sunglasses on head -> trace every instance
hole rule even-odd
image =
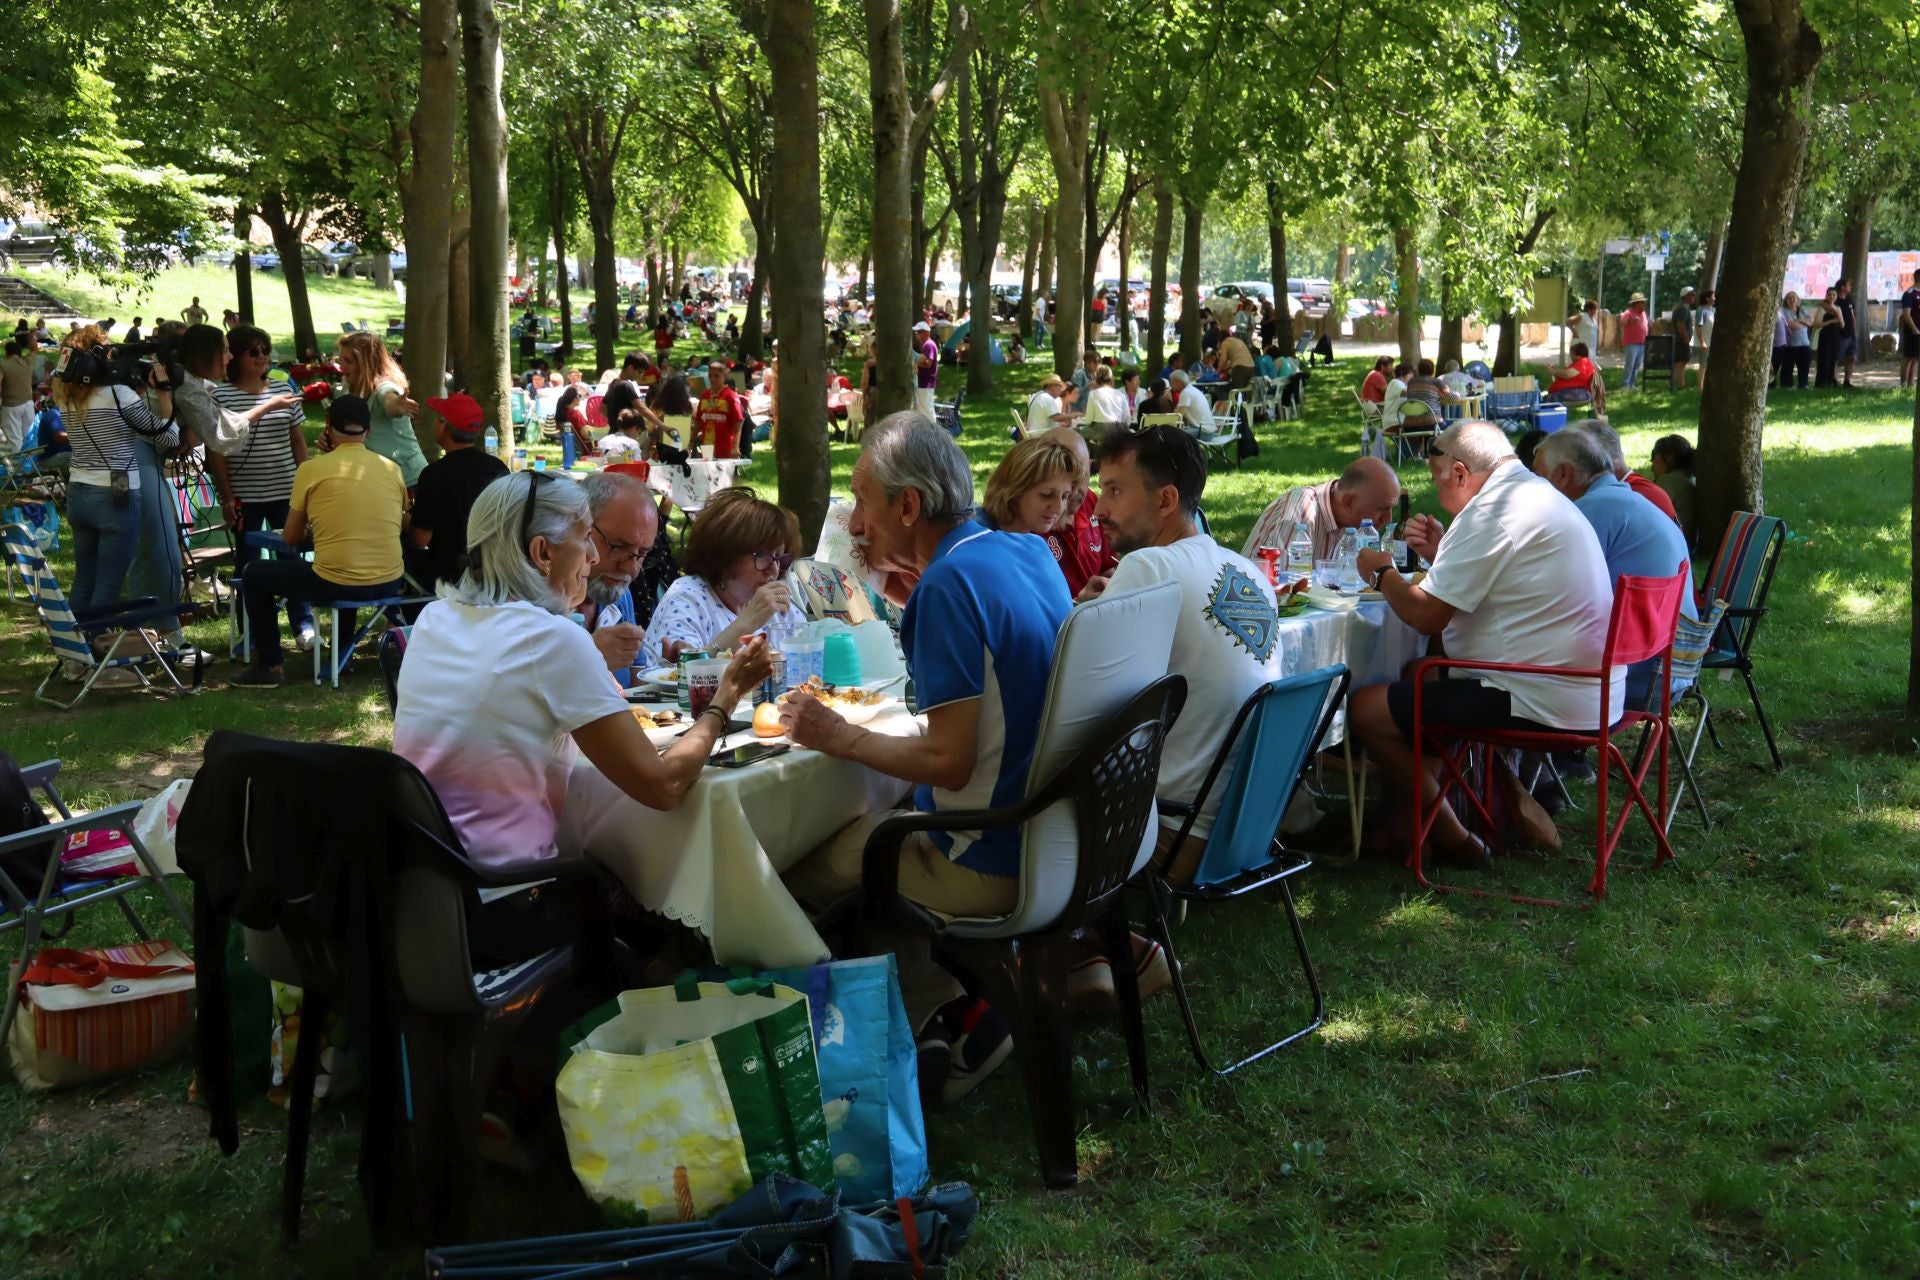
[[[531,471],[528,474],[530,481],[521,523],[519,543],[524,550],[530,544],[531,528],[536,506],[536,495],[541,484],[552,479],[543,472]]]

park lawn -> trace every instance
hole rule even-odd
[[[1605,904],[1584,913],[1421,894],[1397,864],[1313,871],[1295,882],[1330,1004],[1322,1034],[1224,1084],[1192,1066],[1168,1000],[1149,1009],[1153,1108],[1133,1106],[1120,1037],[1098,1024],[1080,1037],[1081,1187],[1055,1194],[1039,1186],[1018,1070],[1004,1070],[956,1112],[930,1119],[935,1177],[971,1181],[985,1210],[958,1274],[981,1277],[1786,1274],[1827,1277],[1909,1274],[1920,1247],[1920,1109],[1910,1083],[1920,1024],[1920,770],[1913,729],[1898,718],[1908,637],[1909,403],[1891,392],[1777,393],[1768,436],[1768,508],[1793,528],[1759,647],[1760,680],[1788,765],[1776,775],[1738,683],[1708,685],[1728,749],[1702,748],[1713,831],[1684,811],[1674,827],[1678,864],[1649,874],[1647,833],[1630,830]],[[352,1102],[320,1111],[305,1239],[285,1256],[273,1247],[282,1124],[263,1100],[244,1109],[240,1152],[222,1160],[184,1096],[190,1068],[176,1063],[135,1079],[45,1099],[0,1089],[0,1274],[11,1276],[408,1275],[418,1260],[367,1257],[352,1173],[356,1115]],[[215,689],[186,702],[101,692],[67,716],[29,701],[46,644],[22,604],[0,605],[0,740],[19,760],[63,756],[86,804],[136,797],[192,766],[203,735],[221,725],[286,736],[384,746],[388,729],[377,677],[364,662],[341,691]],[[1301,1015],[1300,987],[1278,905],[1260,900],[1195,911],[1183,936],[1203,1025],[1246,1039]],[[1354,360],[1315,381],[1303,421],[1260,427],[1261,456],[1211,480],[1206,505],[1222,541],[1234,545],[1282,485],[1330,474],[1357,439],[1346,388],[1361,372]],[[597,1221],[562,1170],[526,1178],[487,1169],[477,1221],[495,1237],[576,1229]],[[1698,395],[1645,392],[1612,405],[1633,457],[1670,429],[1692,435]],[[1011,393],[968,401],[965,444],[980,479],[1004,449]],[[1591,849],[1592,785],[1574,784],[1582,809],[1561,822],[1570,850]],[[95,913],[74,930],[82,945],[120,936],[108,913]],[[1433,509],[1424,467],[1405,470],[1417,505]],[[1498,882],[1547,882],[1548,871],[1502,867]],[[842,488],[856,449],[834,446],[835,480]],[[1546,864],[1562,887],[1584,879],[1576,869]],[[1022,392],[1040,369],[1000,371]],[[224,643],[224,627],[201,624],[202,644]]]

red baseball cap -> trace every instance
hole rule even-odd
[[[485,416],[482,408],[476,400],[465,392],[457,392],[445,398],[430,398],[427,403],[429,408],[438,415],[452,428],[458,430],[471,430],[482,424]]]

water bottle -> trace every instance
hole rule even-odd
[[[1307,525],[1296,523],[1287,545],[1287,563],[1289,583],[1310,580],[1314,570],[1314,546]]]
[[[484,448],[487,455],[499,457],[499,444],[498,433],[490,424],[484,434]]]
[[[1378,550],[1381,544],[1379,534],[1373,522],[1369,518],[1363,520],[1359,528],[1357,536],[1357,547],[1361,550],[1371,549]]]
[[[1341,534],[1337,556],[1338,564],[1338,586],[1343,591],[1358,591],[1364,588],[1357,566],[1357,556],[1359,548],[1359,537],[1354,529],[1344,529]]]
[[[562,463],[561,470],[570,471],[576,463],[576,439],[570,424],[562,422],[561,427]]]

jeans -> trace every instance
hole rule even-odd
[[[128,593],[134,597],[151,597],[163,604],[178,604],[183,586],[182,557],[173,489],[157,449],[144,439],[136,439],[133,445],[138,462],[142,511],[137,549],[128,580]],[[177,629],[177,620],[162,630]]]
[[[333,583],[319,576],[309,562],[295,556],[269,560],[261,559],[248,566],[240,580],[240,594],[251,632],[255,667],[278,668],[283,662],[275,599],[285,597],[290,617],[298,610],[311,618],[310,602],[365,601],[407,594],[403,580],[366,586],[351,586]],[[357,610],[342,610],[335,645],[341,646],[355,631]],[[346,655],[337,651],[333,657],[337,665]]]
[[[1624,345],[1624,369],[1622,381],[1622,387],[1638,387],[1641,371],[1644,364],[1645,350],[1644,343]]]
[[[236,582],[250,563],[263,559],[264,552],[246,545],[244,534],[261,529],[263,524],[275,530],[283,528],[290,509],[290,499],[273,502],[242,502],[241,531],[236,535],[235,576]],[[312,627],[312,612],[305,600],[288,599],[287,608],[288,623],[295,632]]]
[[[142,490],[129,490],[127,505],[116,508],[110,487],[76,482],[68,491],[68,516],[73,531],[75,570],[70,605],[76,615],[106,612],[123,598],[123,587],[139,546],[143,501],[151,497]]]

